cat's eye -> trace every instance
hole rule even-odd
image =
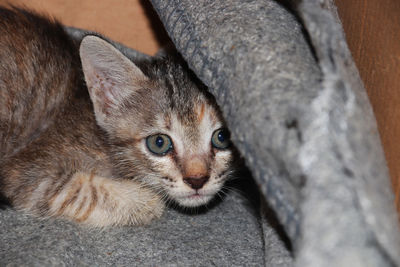
[[[172,148],[172,143],[171,139],[168,135],[160,134],[156,134],[150,136],[146,138],[146,144],[149,151],[155,154],[163,156],[167,154]]]
[[[231,143],[230,140],[230,138],[228,130],[224,128],[223,128],[216,130],[212,135],[211,142],[214,147],[218,149],[225,149],[229,147]]]

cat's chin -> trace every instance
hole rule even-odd
[[[202,206],[206,204],[211,201],[212,198],[213,200],[214,195],[205,195],[197,194],[193,194],[183,197],[175,198],[175,200],[180,206],[185,207],[189,207],[189,208]]]

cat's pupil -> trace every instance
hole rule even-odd
[[[222,131],[218,133],[218,139],[222,144],[225,140],[225,133]]]
[[[164,139],[160,136],[159,135],[156,139],[155,143],[157,147],[162,148],[164,144]]]

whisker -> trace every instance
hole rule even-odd
[[[243,191],[236,188],[229,186],[225,185],[221,188],[220,192],[224,193],[224,194],[228,195],[228,193],[229,193],[233,194],[246,201],[250,201],[250,200],[249,196],[244,193]]]

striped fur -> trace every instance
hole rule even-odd
[[[0,12],[0,193],[16,208],[41,217],[58,217],[93,226],[102,227],[112,225],[137,225],[149,223],[153,219],[161,216],[166,202],[170,201],[184,207],[195,207],[206,204],[215,196],[231,173],[233,156],[231,149],[217,149],[211,145],[211,137],[216,130],[225,127],[223,120],[214,99],[188,69],[181,60],[174,58],[161,58],[143,62],[131,62],[112,46],[98,37],[86,36],[80,45],[70,40],[58,23],[23,10],[2,8]],[[174,147],[165,155],[154,155],[146,145],[146,138],[155,134],[165,134],[171,138]],[[200,177],[207,177],[206,182],[199,188],[187,182]]]

